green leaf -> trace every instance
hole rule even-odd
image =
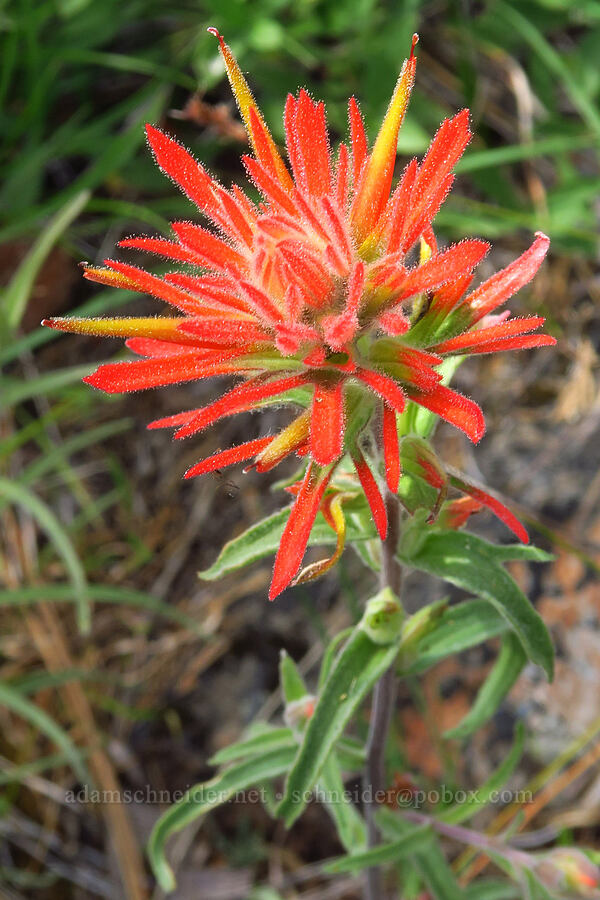
[[[8,377],[0,379],[0,409],[5,409],[23,402],[35,396],[42,396],[61,390],[65,387],[77,382],[90,373],[93,368],[93,364],[84,364],[61,369],[32,378],[25,381]]]
[[[419,674],[443,659],[483,642],[507,631],[509,626],[504,617],[485,600],[467,600],[446,609],[442,614],[434,631],[425,637],[419,645],[418,656],[407,671],[411,674]]]
[[[285,773],[293,762],[296,748],[282,748],[268,752],[232,767],[221,773],[211,780],[197,785],[190,789],[182,800],[171,807],[158,821],[153,828],[148,845],[148,855],[155,876],[161,888],[165,891],[172,891],[176,885],[174,874],[166,859],[166,843],[169,837],[200,817],[227,801],[239,791],[244,790],[266,779],[272,779]]]
[[[495,6],[495,13],[509,24],[529,45],[534,53],[539,57],[543,64],[555,77],[561,81],[566,92],[584,120],[597,137],[600,137],[600,115],[597,106],[571,71],[564,59],[563,55],[558,53],[534,24],[519,11],[510,5],[499,0]]]
[[[402,477],[399,484],[398,494],[404,506],[411,515],[417,510],[422,508],[430,510],[434,507],[438,494],[435,488],[428,484],[422,476],[422,471],[418,465],[404,456],[402,460]]]
[[[336,743],[336,755],[343,770],[349,772],[362,772],[366,759],[366,751],[364,746],[360,741],[343,735]]]
[[[275,890],[267,886],[260,886],[253,888],[248,896],[248,900],[286,900],[283,896]]]
[[[285,650],[281,650],[279,667],[281,688],[284,700],[286,704],[292,703],[301,699],[307,696],[308,692],[306,685],[295,663]]]
[[[48,472],[67,464],[69,456],[91,445],[100,443],[109,437],[130,429],[133,423],[133,419],[122,419],[108,422],[94,428],[89,428],[56,445],[52,446],[20,472],[19,483],[28,485],[33,484]]]
[[[367,868],[388,864],[394,864],[398,861],[408,856],[412,856],[418,851],[424,850],[432,842],[433,834],[429,827],[413,827],[406,835],[390,842],[382,843],[371,849],[339,858],[324,865],[324,871],[332,874],[357,872]]]
[[[380,573],[380,544],[377,538],[362,541],[354,540],[351,545],[354,551],[360,559],[364,566],[376,573]]]
[[[551,681],[553,674],[553,648],[551,639],[544,622],[507,571],[501,565],[502,561],[515,556],[507,556],[506,548],[497,547],[469,533],[448,530],[429,532],[417,546],[412,546],[410,554],[405,554],[401,544],[400,558],[403,563],[448,581],[487,600],[506,620],[517,635],[528,657],[534,662],[542,666]],[[532,548],[534,552],[533,558],[546,558],[542,552]]]
[[[458,174],[512,163],[545,155],[555,155],[561,153],[571,153],[577,148],[582,148],[595,145],[597,138],[585,133],[581,134],[561,135],[524,143],[485,149],[466,154],[457,164],[455,170]]]
[[[12,340],[10,344],[0,348],[0,366],[4,366],[40,346],[59,339],[62,333],[45,327],[40,327],[16,340]],[[114,312],[116,308],[123,306],[135,296],[134,292],[121,289],[107,289],[97,294],[91,299],[70,311],[70,315],[77,317],[100,315],[109,311]]]
[[[525,731],[521,722],[517,723],[514,743],[509,753],[500,765],[485,783],[478,788],[475,800],[468,800],[442,812],[439,817],[444,823],[459,824],[470,818],[486,806],[495,792],[501,789],[513,772],[522,755],[525,737]]]
[[[431,896],[437,900],[464,900],[464,895],[456,880],[452,871],[446,860],[436,837],[432,835],[426,851],[415,853],[414,859],[415,865],[425,881]],[[383,835],[387,838],[393,840],[399,840],[411,834],[414,830],[415,826],[403,820],[401,816],[388,809],[383,808],[377,813],[376,818],[377,823]]]
[[[85,571],[67,534],[51,509],[46,505],[33,493],[18,483],[0,477],[0,497],[5,497],[11,502],[26,509],[44,531],[62,558],[73,586],[77,607],[78,626],[83,633],[88,633],[91,626],[91,613],[89,593]]]
[[[82,761],[82,754],[76,747],[67,733],[42,709],[25,697],[17,690],[0,681],[0,703],[26,720],[40,732],[46,735],[63,753],[80,781],[87,783],[89,778],[86,768]]]
[[[140,592],[108,585],[88,585],[89,597],[95,602],[111,603],[142,608],[179,624],[200,635],[204,634],[201,624],[195,619],[181,611],[171,604],[165,603],[151,595]],[[48,584],[41,587],[25,587],[12,590],[0,591],[0,605],[16,605],[37,603],[41,601],[68,602],[77,602],[77,588],[69,584]]]
[[[290,513],[290,506],[269,516],[226,544],[213,565],[198,574],[202,579],[212,581],[266,557],[275,554],[278,549],[285,526]],[[319,513],[310,535],[309,546],[317,544],[335,545],[336,535]],[[369,533],[359,529],[349,516],[347,522],[347,540],[352,541],[366,540],[374,536],[375,530]]]
[[[513,631],[504,636],[500,653],[497,660],[488,676],[479,690],[473,706],[459,724],[445,732],[443,736],[447,739],[454,738],[465,738],[481,727],[492,717],[518,678],[527,661],[527,657],[519,640]]]
[[[90,197],[90,190],[83,190],[76,194],[49,222],[18,267],[3,294],[0,318],[10,334],[16,331],[24,314],[35,280],[42,265],[54,245],[75,218],[82,212]]]
[[[325,762],[317,783],[317,797],[324,805],[335,824],[338,836],[345,849],[350,852],[366,845],[366,832],[365,823],[357,808],[346,794],[339,762],[335,753],[331,753]]]
[[[209,764],[215,766],[224,764],[241,759],[255,756],[278,749],[287,748],[297,749],[297,743],[290,728],[283,727],[279,728],[270,728],[262,733],[253,736],[245,740],[239,741],[220,750],[209,759]]]
[[[389,597],[383,599],[380,595],[369,601],[363,618],[338,656],[316,702],[314,712],[305,729],[302,742],[286,783],[284,796],[277,813],[289,828],[301,813],[329,755],[358,706],[380,677],[392,664],[398,651],[401,623],[398,619],[399,605]],[[389,609],[387,614],[381,603],[388,603]]]
[[[82,760],[89,754],[90,750],[81,750],[73,748],[67,753],[63,752],[51,754],[20,765],[13,765],[3,761],[4,771],[0,772],[0,787],[10,784],[20,783],[27,780],[32,775],[40,774],[63,766],[71,764],[74,758],[73,749],[78,758]]]
[[[320,691],[326,680],[331,670],[335,657],[339,650],[341,644],[349,638],[353,631],[353,627],[351,625],[334,636],[328,645],[324,654],[319,674],[318,689]]]
[[[507,881],[487,880],[474,883],[468,886],[465,891],[465,900],[522,900],[522,893],[518,886]]]

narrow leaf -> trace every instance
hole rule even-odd
[[[279,669],[281,690],[286,704],[292,703],[305,697],[308,693],[306,685],[295,663],[285,650],[281,650]]]
[[[364,869],[385,864],[394,864],[401,859],[414,855],[416,851],[424,850],[426,853],[433,836],[431,831],[428,827],[412,828],[406,835],[391,842],[383,843],[367,851],[352,854],[330,862],[324,866],[324,870],[329,873],[351,873],[360,871]]]
[[[366,834],[365,823],[357,808],[346,795],[339,762],[335,753],[331,753],[324,764],[317,786],[318,799],[324,804],[334,823],[341,843],[348,852],[352,852],[366,845]]]
[[[270,728],[266,731],[230,745],[220,750],[209,759],[209,764],[215,766],[224,764],[241,759],[259,755],[279,749],[297,748],[297,743],[290,729],[285,727],[279,728]]]
[[[522,892],[519,886],[506,881],[488,880],[484,881],[479,881],[474,884],[467,886],[465,894],[465,900],[522,900]]]
[[[520,642],[514,632],[510,632],[504,636],[501,650],[497,660],[478,693],[474,703],[467,714],[458,725],[444,733],[444,738],[465,738],[481,727],[493,716],[499,706],[518,678],[527,660],[526,655]]]
[[[0,409],[7,409],[35,396],[43,396],[61,390],[65,387],[80,381],[84,376],[89,375],[90,363],[59,369],[24,381],[20,379],[4,377],[0,381]]]
[[[46,735],[64,754],[76,775],[82,782],[86,783],[90,780],[82,760],[82,755],[66,732],[42,709],[22,695],[19,691],[0,681],[0,704],[20,716],[34,726],[37,731]]]
[[[513,772],[522,755],[524,745],[525,731],[520,721],[517,725],[514,744],[509,753],[484,784],[479,787],[476,792],[476,798],[459,804],[441,813],[440,819],[446,823],[459,824],[470,818],[486,806],[495,792],[502,788]]]
[[[110,585],[88,585],[88,592],[91,600],[95,602],[110,603],[141,608],[175,622],[196,634],[203,635],[204,632],[198,620],[186,614],[171,604],[165,603],[151,595]],[[78,599],[77,587],[70,584],[50,584],[45,586],[25,587],[12,590],[0,591],[0,605],[24,605],[47,601],[76,603]]]
[[[65,204],[48,223],[16,270],[4,293],[2,301],[2,317],[5,321],[10,333],[14,332],[18,327],[25,312],[35,280],[41,267],[54,245],[76,217],[82,212],[90,197],[90,190],[82,190],[69,200]]]
[[[169,837],[214,808],[226,802],[236,793],[264,780],[274,778],[285,773],[293,761],[295,752],[293,748],[274,750],[232,767],[211,780],[197,785],[190,789],[182,800],[171,807],[158,821],[153,828],[148,845],[148,855],[155,877],[163,890],[172,891],[176,886],[174,874],[166,859],[166,843]]]
[[[431,896],[435,900],[464,900],[464,896],[440,847],[438,839],[432,835],[430,842],[425,851],[415,853],[414,859],[416,867],[421,874],[426,883]],[[388,809],[383,808],[376,814],[377,823],[383,835],[389,840],[400,840],[414,832],[415,826],[406,822],[397,814]]]
[[[301,813],[326,761],[333,747],[361,702],[377,681],[393,662],[398,651],[401,622],[398,603],[390,597],[380,595],[369,602],[364,616],[336,660],[317,700],[314,712],[307,725],[302,742],[286,783],[285,793],[278,812],[288,828]]]
[[[450,607],[443,612],[434,631],[425,637],[419,646],[419,654],[408,670],[409,674],[419,674],[448,656],[453,655],[507,631],[509,627],[505,619],[493,606],[482,600],[468,600]]]
[[[45,532],[58,553],[62,558],[72,583],[76,599],[78,624],[83,634],[89,632],[91,624],[91,613],[89,593],[85,571],[67,534],[51,509],[34,494],[21,484],[0,477],[0,497],[5,497],[11,502],[24,508],[37,522]]]
[[[226,544],[213,565],[199,574],[202,579],[212,581],[252,563],[276,553],[279,548],[281,539],[290,511],[289,506],[269,516]],[[337,539],[335,533],[326,523],[321,514],[319,514],[312,529],[308,544],[310,546],[318,544],[334,545]],[[348,516],[347,525],[347,539],[351,541],[362,541],[372,538],[375,533],[374,529],[370,532],[362,530]]]
[[[412,546],[410,555],[404,555],[401,547],[400,558],[404,563],[448,581],[487,600],[507,621],[518,637],[528,657],[534,662],[543,667],[549,679],[553,677],[553,648],[551,639],[544,622],[512,578],[499,561],[497,548],[480,538],[466,532],[438,531],[427,535],[419,546]]]

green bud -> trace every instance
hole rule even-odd
[[[444,599],[435,602],[423,608],[407,619],[403,626],[402,631],[401,644],[402,648],[406,648],[415,644],[436,628],[440,618],[448,605],[448,600]]]
[[[286,704],[284,714],[284,720],[287,726],[292,729],[296,736],[302,734],[309,720],[313,715],[316,702],[316,698],[314,695],[306,694],[301,698]]]
[[[418,645],[422,639],[436,628],[443,613],[449,604],[446,598],[424,607],[405,621],[402,628],[401,635],[399,663],[400,668],[407,668],[414,658],[418,650]]]
[[[404,611],[400,602],[391,589],[388,587],[369,600],[359,627],[375,644],[382,646],[393,644],[398,642],[400,638],[404,616]]]
[[[405,521],[400,539],[399,550],[399,554],[401,558],[409,562],[412,557],[418,554],[429,532],[429,528],[427,521],[429,510],[420,508],[414,514]]]

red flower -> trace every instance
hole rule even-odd
[[[149,124],[146,133],[157,163],[200,210],[210,227],[184,222],[173,223],[174,240],[144,237],[122,240],[119,246],[144,251],[187,265],[160,278],[121,261],[106,260],[106,268],[86,267],[85,278],[150,294],[174,307],[181,315],[166,318],[50,319],[44,324],[72,332],[126,337],[128,347],[143,359],[102,366],[85,381],[108,392],[130,391],[229,373],[245,379],[207,407],[161,419],[148,427],[176,427],[176,439],[195,434],[227,415],[257,408],[271,397],[305,397],[309,408],[277,436],[250,441],[211,457],[188,470],[187,477],[255,457],[256,468],[263,471],[293,452],[310,460],[278,552],[271,598],[289,585],[299,568],[312,525],[334,468],[347,452],[351,457],[382,537],[387,531],[386,513],[376,475],[357,444],[358,435],[375,412],[380,409],[387,484],[396,492],[400,473],[396,417],[411,400],[460,428],[476,443],[485,431],[482,412],[474,402],[443,385],[437,368],[446,355],[488,352],[553,344],[554,338],[532,333],[544,322],[541,317],[483,320],[534,276],[550,241],[541,233],[519,259],[465,296],[474,269],[490,248],[483,240],[467,240],[439,251],[430,225],[453,183],[452,170],[471,138],[467,109],[442,124],[421,164],[411,159],[396,187],[392,188],[398,136],[414,81],[416,35],[374,146],[369,150],[360,111],[353,97],[349,103],[350,142],[331,153],[323,104],[314,102],[305,90],[287,100],[285,112],[288,170],[230,50],[216,30],[217,38],[254,154],[243,158],[249,177],[263,197],[257,205],[236,186],[225,190],[178,142]],[[406,254],[420,241],[420,265],[408,266]]]

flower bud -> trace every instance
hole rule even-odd
[[[585,853],[575,848],[567,847],[558,847],[546,854],[535,869],[535,873],[545,886],[551,889],[562,891],[569,891],[572,896],[591,898],[600,898],[600,868],[593,863]]]

